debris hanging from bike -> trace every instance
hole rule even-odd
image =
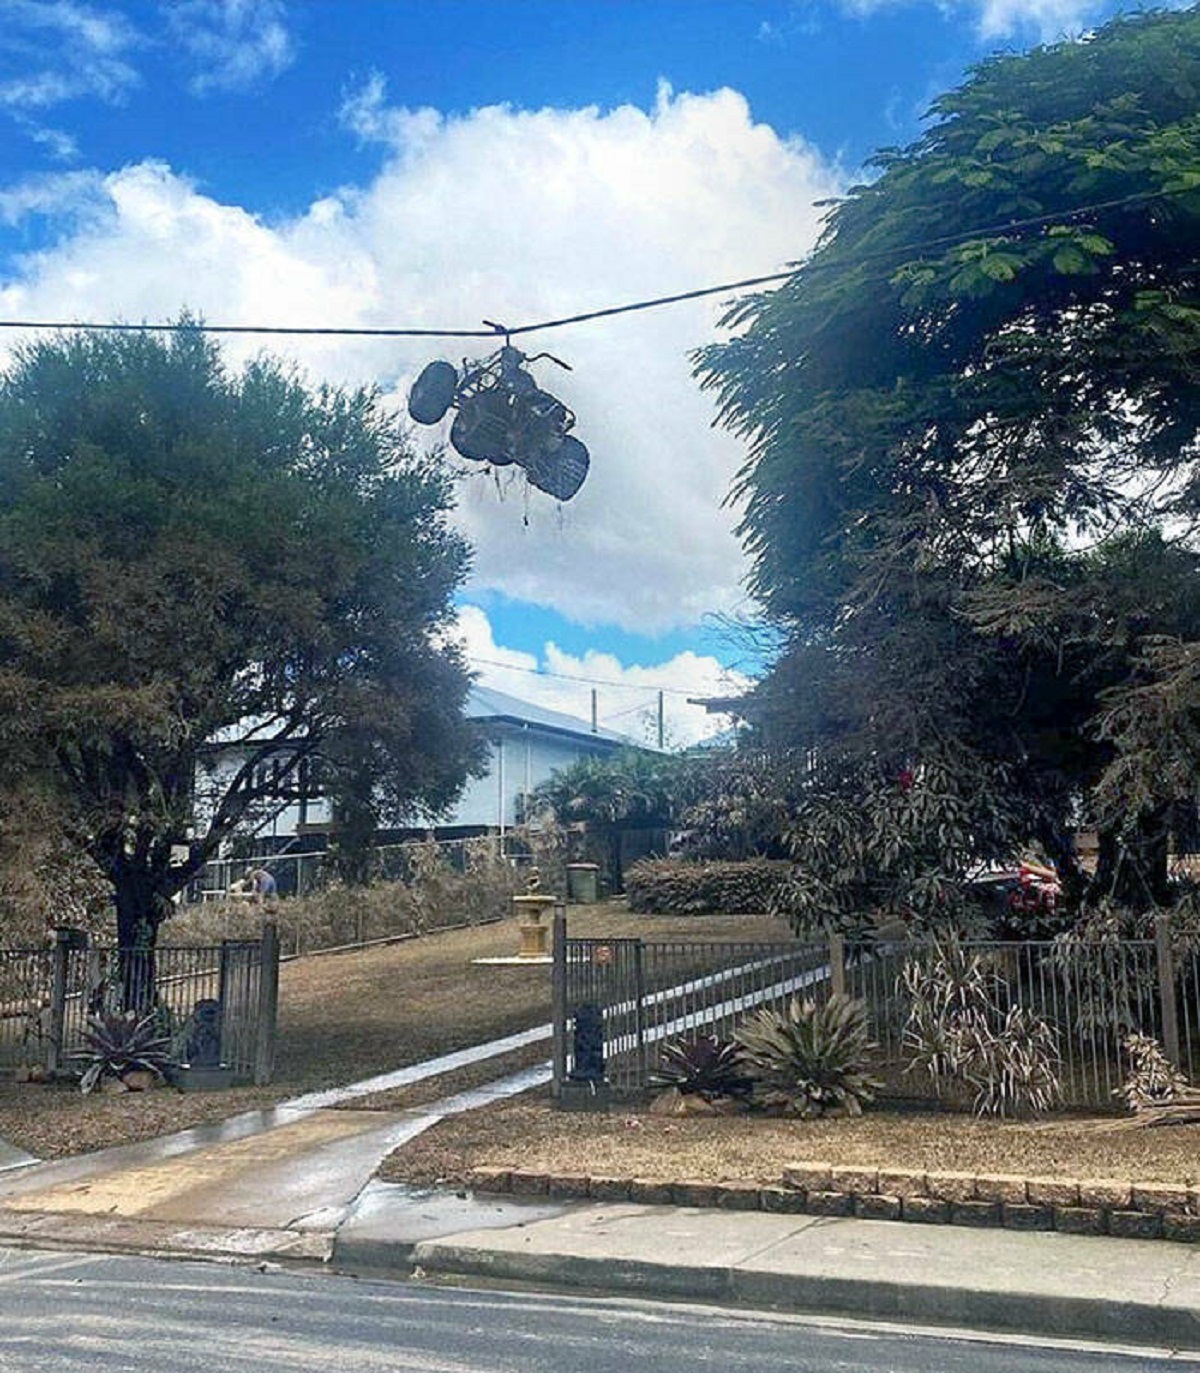
[[[444,359],[430,362],[419,374],[409,393],[408,408],[412,420],[425,425],[438,424],[452,407],[457,410],[448,436],[454,449],[465,458],[496,467],[515,465],[524,470],[530,484],[559,501],[568,501],[579,491],[591,464],[586,446],[571,434],[576,417],[565,404],[539,386],[525,365],[547,359],[569,370],[569,365],[545,352],[529,358],[507,342],[497,352],[480,361],[464,360],[460,369]]]

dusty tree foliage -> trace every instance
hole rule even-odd
[[[927,923],[961,917],[965,877],[976,862],[1009,862],[1031,841],[1061,868],[1067,908],[1106,897],[1140,911],[1171,903],[1166,859],[1179,812],[1195,813],[1200,750],[1200,238],[1200,10],[1124,17],[1078,40],[988,60],[936,101],[919,141],[877,154],[873,176],[832,206],[818,247],[780,288],[740,300],[726,319],[733,337],[700,353],[698,375],[716,394],[724,422],[750,445],[737,485],[754,589],[785,642],[776,664],[745,707],[764,743],[811,755],[814,774],[792,829],[793,854],[805,877],[791,891],[797,921],[837,923],[863,899]],[[1094,872],[1078,865],[1070,837],[1081,821],[1101,836]]]

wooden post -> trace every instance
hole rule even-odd
[[[556,1099],[560,1097],[567,1070],[567,1002],[566,919],[565,906],[561,904],[555,909],[553,920],[552,949],[552,1096]]]
[[[1174,963],[1170,945],[1170,917],[1166,912],[1155,915],[1155,942],[1161,1009],[1162,1043],[1166,1057],[1178,1068],[1181,1064],[1181,1052]]]
[[[61,1070],[64,1060],[65,1019],[69,953],[71,944],[71,932],[64,928],[56,928],[52,955],[50,1003],[45,1050],[45,1069],[48,1077],[53,1077]]]
[[[845,959],[845,943],[843,934],[839,932],[832,932],[829,937],[829,955],[831,988],[834,995],[845,995],[847,989]]]
[[[274,1066],[277,1020],[279,972],[279,946],[277,929],[274,923],[270,922],[263,925],[260,958],[260,974],[255,1053],[254,1085],[265,1085],[271,1081]]]

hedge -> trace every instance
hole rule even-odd
[[[783,861],[760,859],[741,861],[706,861],[671,859],[646,859],[633,864],[625,873],[625,888],[631,912],[652,914],[762,913],[770,910],[775,893],[789,871],[790,864]]]

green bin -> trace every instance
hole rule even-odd
[[[576,863],[567,865],[567,882],[569,899],[573,902],[581,904],[591,904],[597,902],[598,865],[593,863]]]

